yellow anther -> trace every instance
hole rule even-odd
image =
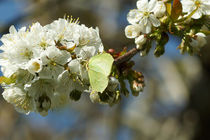
[[[201,3],[200,0],[196,0],[195,3],[196,6],[199,7],[200,7]]]

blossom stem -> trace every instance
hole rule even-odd
[[[198,6],[196,9],[191,12],[188,16],[180,19],[175,22],[177,23],[182,22],[187,20],[191,18],[198,9]]]
[[[114,62],[115,65],[119,65],[129,60],[139,52],[141,50],[136,49],[138,48],[134,48],[132,49],[123,55],[115,59]]]
[[[201,32],[207,35],[210,35],[210,31],[205,30],[201,30]]]

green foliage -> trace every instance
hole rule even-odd
[[[15,76],[12,76],[8,78],[8,77],[1,76],[0,79],[0,84],[6,83],[4,84],[10,84],[15,83],[16,79]]]
[[[180,1],[181,0],[174,0],[173,3],[171,11],[171,16],[172,20],[177,20],[178,18],[182,13],[182,5]]]
[[[169,39],[169,37],[167,33],[163,32],[162,33],[158,39],[157,40],[157,45],[155,49],[154,54],[156,57],[159,57],[164,54],[165,50],[165,46],[167,43]]]

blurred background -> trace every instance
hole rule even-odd
[[[32,113],[29,115],[20,114],[15,111],[13,106],[9,104],[0,95],[0,140],[97,140],[206,140],[210,139],[210,48],[209,46],[210,42],[208,37],[208,43],[203,49],[200,56],[196,56],[180,55],[176,49],[180,42],[179,38],[170,36],[170,41],[167,45],[165,55],[155,59],[151,51],[149,55],[143,58],[137,55],[132,59],[136,62],[135,69],[144,73],[146,85],[144,92],[137,97],[130,96],[127,98],[123,97],[121,103],[112,107],[103,105],[93,104],[90,101],[88,95],[83,95],[79,102],[71,102],[66,108],[59,110],[51,111],[48,116],[43,117],[38,114]],[[8,32],[9,27],[14,24],[17,29],[23,26],[28,26],[37,21],[44,25],[52,22],[52,21],[64,16],[65,14],[80,18],[80,23],[84,24],[88,26],[99,27],[102,40],[106,49],[113,48],[120,51],[125,45],[129,49],[134,47],[134,40],[126,39],[124,35],[124,27],[128,24],[126,16],[130,9],[136,8],[136,0],[0,0],[0,36]]]

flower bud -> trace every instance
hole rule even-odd
[[[49,97],[45,95],[43,95],[38,98],[38,102],[36,104],[37,111],[43,116],[45,116],[49,113],[47,113],[51,106],[51,101]]]
[[[136,47],[138,50],[142,50],[144,47],[141,45],[137,44]]]
[[[115,77],[110,77],[109,79],[109,83],[107,89],[107,90],[112,92],[116,90],[116,89],[119,84],[118,78],[117,80]]]
[[[147,53],[146,49],[141,51],[140,52],[140,56],[142,57],[146,55]]]
[[[107,52],[111,54],[115,54],[115,50],[113,49],[109,49]]]
[[[132,93],[134,96],[138,96],[140,91],[141,93],[143,91],[143,87],[144,85],[140,83],[136,82],[138,81],[133,81],[132,86]]]
[[[166,23],[168,20],[168,16],[164,16],[159,19],[161,23]]]
[[[75,89],[75,90],[72,91],[69,96],[71,97],[69,98],[75,101],[78,101],[80,99],[82,92]]]
[[[112,92],[106,92],[106,91],[102,93],[99,93],[100,98],[101,102],[106,103],[108,103],[113,97],[113,96]]]
[[[164,46],[158,45],[155,50],[154,53],[155,56],[158,57],[159,57],[164,54],[165,50]]]
[[[141,30],[141,27],[138,25],[128,25],[125,29],[125,34],[127,38],[136,38],[139,34]]]
[[[42,61],[38,59],[33,59],[29,61],[28,64],[28,71],[33,74],[40,72],[42,69]]]
[[[160,17],[164,16],[166,11],[166,7],[163,1],[158,1],[156,4],[155,8],[154,9],[154,13],[156,17]]]
[[[89,94],[91,95],[89,96],[92,103],[99,103],[100,101],[100,97],[98,93],[99,92],[93,91]]]
[[[202,33],[199,33],[195,34],[194,40],[193,38],[192,41],[190,43],[191,46],[194,47],[199,47],[199,48],[204,46],[207,42],[205,38],[206,36],[206,35]]]
[[[144,35],[140,35],[139,37],[135,38],[135,43],[137,44],[136,48],[138,49],[142,49],[142,45],[144,45],[146,43],[147,39],[147,37],[146,39]]]

